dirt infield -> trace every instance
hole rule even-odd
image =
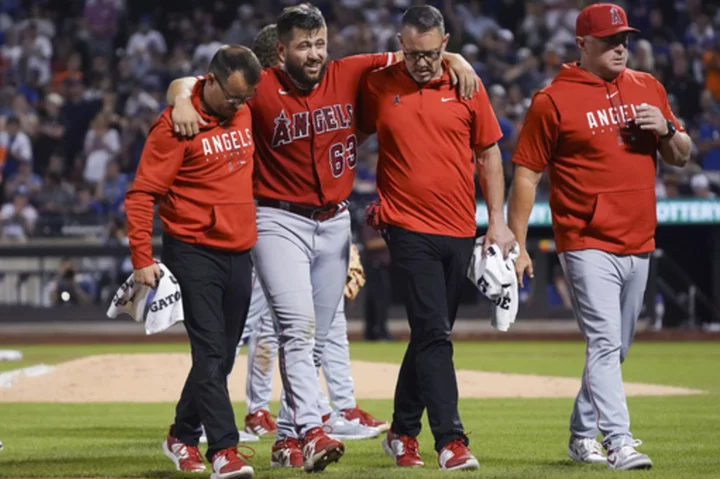
[[[0,402],[47,402],[70,403],[97,402],[173,402],[178,398],[191,365],[190,355],[177,354],[117,354],[88,356],[57,365],[46,374],[32,377],[18,376],[9,387],[0,388]],[[460,370],[457,374],[461,398],[574,398],[580,386],[580,379],[545,376]],[[392,399],[399,367],[395,364],[353,361],[352,374],[355,381],[355,396],[359,399]],[[699,394],[703,391],[674,387],[632,383],[624,383],[627,396],[651,396]],[[229,383],[231,398],[237,402],[245,399],[246,356],[240,356]],[[273,375],[273,400],[279,399],[281,381],[275,364]]]

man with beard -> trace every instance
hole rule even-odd
[[[359,140],[355,128],[355,108],[359,87],[366,73],[402,59],[402,53],[360,55],[327,62],[327,31],[324,18],[316,7],[297,6],[285,9],[278,19],[278,54],[284,65],[265,70],[257,90],[258,98],[250,102],[256,147],[254,191],[258,208],[258,241],[253,252],[254,264],[280,332],[280,368],[285,395],[278,418],[277,447],[288,437],[301,440],[305,470],[320,471],[344,455],[344,445],[325,434],[318,406],[320,387],[313,355],[314,339],[319,343],[316,350],[322,350],[324,338],[314,331],[328,331],[343,292],[348,265],[351,234],[347,199],[352,190]],[[461,84],[464,96],[470,96],[477,87],[474,71],[460,56],[448,54],[448,62],[462,73]],[[176,110],[193,108],[187,101],[188,88],[196,79],[175,81],[169,92],[170,99],[175,99]],[[289,456],[294,451],[272,451]]]
[[[320,411],[323,415],[324,425],[331,428],[331,437],[342,441],[374,438],[389,427],[389,423],[377,420],[357,406],[354,396],[354,385],[349,362],[349,346],[347,338],[347,324],[344,312],[345,301],[340,301],[329,332],[316,331],[317,335],[326,334],[327,338],[324,349],[315,353],[320,355],[329,394],[335,410],[331,408],[326,396],[321,393]],[[242,344],[247,344],[246,400],[248,413],[244,420],[246,432],[239,431],[241,441],[252,442],[259,440],[256,436],[247,434],[275,435],[278,430],[269,411],[272,390],[273,368],[278,349],[278,335],[274,327],[270,310],[261,285],[253,271],[253,287],[251,301],[242,341],[238,347],[238,352]],[[253,51],[265,68],[281,64],[277,52],[277,29],[275,24],[270,24],[260,30],[253,43]],[[275,445],[271,461],[272,467],[288,467],[303,467],[303,457],[297,438],[289,437]],[[352,289],[348,283],[344,294],[349,299],[353,299],[359,288]],[[353,280],[358,261],[348,269],[348,282]],[[291,455],[285,454],[287,450],[296,451]]]
[[[389,428],[389,423],[378,420],[358,406],[354,397],[354,385],[349,362],[349,346],[347,338],[347,324],[344,310],[345,300],[340,300],[328,332],[316,329],[316,336],[326,337],[324,348],[316,351],[316,362],[321,361],[330,397],[336,410],[332,410],[326,396],[321,392],[320,407],[324,425],[330,427],[334,438],[342,440],[373,438]],[[263,435],[268,432],[276,434],[276,426],[268,411],[271,396],[272,368],[278,349],[278,336],[272,322],[272,316],[259,280],[253,286],[253,295],[244,338],[248,345],[248,375],[246,379],[246,399],[249,412],[244,421],[247,432]],[[253,51],[265,68],[281,64],[276,48],[278,40],[276,24],[271,24],[262,28],[253,42]],[[279,452],[272,455],[271,462],[274,466],[285,466],[288,458],[293,467],[302,467],[303,463],[297,438],[287,437],[284,444],[279,443],[274,446],[275,452],[290,449],[298,451],[294,457]],[[346,286],[353,278],[353,268],[358,266],[351,264],[347,274]],[[345,290],[345,297],[349,299],[355,298],[351,289],[348,285]]]

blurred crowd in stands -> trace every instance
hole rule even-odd
[[[97,226],[123,214],[123,197],[132,180],[149,126],[164,107],[166,87],[174,77],[204,72],[210,58],[222,43],[250,44],[258,29],[271,22],[283,6],[295,2],[239,1],[176,2],[171,11],[166,3],[113,0],[32,1],[6,0],[0,3],[0,156],[2,181],[0,214],[2,239],[20,241],[33,236],[98,234]],[[659,197],[713,197],[720,181],[720,8],[699,0],[635,1],[625,3],[631,23],[643,31],[631,41],[631,66],[659,77],[669,93],[674,110],[696,140],[692,166],[681,172],[659,167],[657,189]],[[443,11],[451,38],[449,49],[463,54],[474,66],[489,94],[503,130],[502,149],[510,180],[510,160],[523,118],[534,92],[551,81],[562,63],[577,60],[574,38],[575,19],[586,0],[448,0],[433,3]],[[331,57],[400,49],[396,38],[398,19],[411,0],[342,0],[315,2],[327,16]],[[355,198],[360,205],[373,196],[376,146],[372,140],[363,148]]]
[[[123,243],[123,196],[132,182],[149,126],[165,106],[165,91],[171,79],[181,76],[204,73],[211,56],[224,42],[249,45],[260,28],[273,20],[284,6],[299,3],[287,0],[142,2],[137,0],[4,0],[0,1],[0,242],[23,242],[33,237],[94,236]],[[589,0],[453,0],[422,2],[407,0],[320,0],[313,2],[327,15],[330,58],[369,52],[398,50],[398,22],[404,10],[413,3],[432,3],[443,12],[450,37],[449,51],[461,52],[474,67],[486,87],[504,134],[501,145],[509,185],[512,169],[510,161],[523,119],[534,92],[551,82],[563,63],[578,60],[574,34],[576,16]],[[662,166],[658,167],[657,193],[660,198],[714,198],[720,182],[720,4],[701,0],[618,0],[628,13],[630,23],[642,31],[632,38],[630,67],[655,74],[667,88],[674,111],[695,140],[692,165],[682,171]],[[359,221],[365,204],[373,198],[377,144],[371,139],[363,145],[354,195],[356,216],[355,232],[372,259],[367,267],[386,265],[389,257]],[[546,199],[547,183],[538,198]]]

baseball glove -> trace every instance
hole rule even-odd
[[[344,291],[344,297],[350,300],[354,300],[365,283],[365,274],[360,259],[358,248],[353,244],[351,247],[350,261]]]

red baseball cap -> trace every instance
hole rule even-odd
[[[588,35],[596,37],[605,37],[617,34],[623,32],[639,32],[639,30],[629,26],[626,13],[620,6],[609,3],[597,3],[588,6],[581,11],[576,20],[576,36],[582,37]]]

